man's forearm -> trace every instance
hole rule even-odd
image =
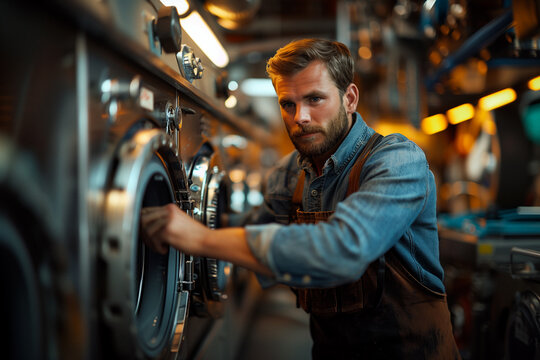
[[[142,227],[144,235],[150,245],[155,251],[163,253],[167,251],[166,245],[170,245],[183,252],[197,256],[216,258],[231,262],[266,276],[273,276],[271,270],[256,259],[247,243],[245,229],[237,227],[212,230],[193,219],[172,203],[162,207],[148,207],[142,210]]]
[[[199,243],[200,247],[194,250],[200,254],[194,254],[208,257],[217,258],[225,260],[246,268],[266,276],[273,276],[272,272],[269,268],[258,261],[254,256],[247,243],[245,229],[237,227],[238,228],[226,228],[215,230],[209,230]]]

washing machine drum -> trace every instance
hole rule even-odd
[[[540,359],[540,297],[534,292],[527,290],[517,294],[516,298],[516,302],[512,309],[508,322],[506,338],[506,350],[508,359]]]
[[[155,252],[145,245],[139,234],[140,212],[143,207],[152,206],[161,206],[175,202],[175,192],[178,185],[172,168],[182,168],[179,164],[167,162],[164,152],[172,153],[172,149],[162,146],[168,143],[166,134],[156,129],[140,131],[119,149],[118,166],[115,170],[113,183],[106,196],[105,219],[105,229],[102,244],[101,252],[105,265],[103,273],[106,286],[103,302],[104,318],[110,339],[113,352],[116,356],[130,358],[160,358],[165,357],[178,350],[181,336],[177,336],[178,322],[184,320],[179,311],[181,302],[179,288],[180,281],[183,279],[184,263],[183,255],[172,248],[164,255]]]

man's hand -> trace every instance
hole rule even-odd
[[[207,234],[205,233],[210,230],[203,225],[193,219],[175,205],[169,204],[161,207],[147,207],[142,209],[141,214],[141,230],[144,240],[148,246],[159,253],[164,254],[168,251],[168,246],[170,245],[183,252],[196,255],[200,252],[201,244]]]

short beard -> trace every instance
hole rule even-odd
[[[327,153],[337,148],[348,132],[348,118],[344,106],[341,105],[337,116],[331,120],[326,128],[320,126],[308,125],[303,126],[299,125],[300,129],[293,133],[289,130],[289,136],[295,147],[303,156],[316,157]],[[322,133],[325,137],[324,141],[318,145],[305,143],[297,140],[297,137],[314,132]]]

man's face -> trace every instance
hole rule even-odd
[[[281,110],[281,114],[292,142],[301,154],[312,157],[329,157],[337,148],[347,133],[352,123],[351,117],[347,113],[343,105],[343,99],[340,95],[338,89],[332,80],[325,64],[319,61],[315,61],[299,72],[291,76],[278,76],[275,82],[275,86]]]

